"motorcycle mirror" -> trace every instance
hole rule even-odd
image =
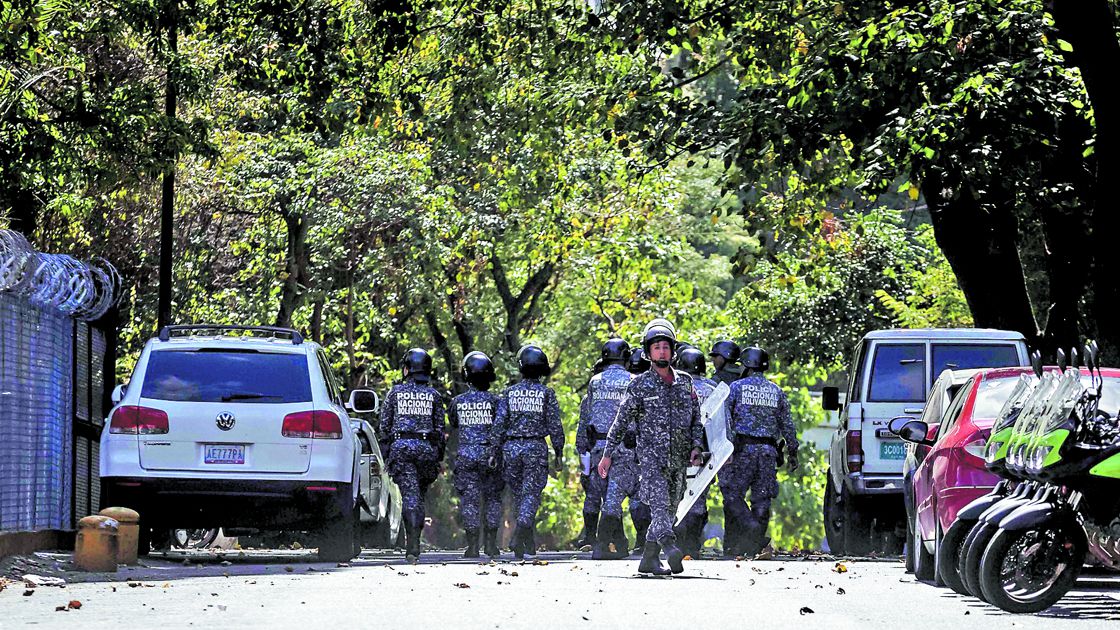
[[[1032,353],[1031,358],[1031,364],[1033,368],[1035,374],[1039,379],[1043,376],[1041,356],[1040,352],[1036,350]]]
[[[1056,362],[1058,366],[1060,371],[1064,373],[1068,367],[1067,362],[1067,355],[1063,349],[1059,348],[1056,352]]]
[[[1080,357],[1078,351],[1076,347],[1071,347],[1070,352],[1070,361],[1071,365],[1075,370],[1079,370],[1080,366]]]

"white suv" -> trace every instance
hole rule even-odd
[[[114,406],[101,437],[100,466],[103,505],[130,506],[141,514],[141,553],[147,552],[152,529],[217,527],[274,530],[311,530],[318,533],[321,559],[344,562],[358,553],[360,448],[347,411],[368,412],[378,407],[375,393],[357,389],[344,404],[342,389],[320,346],[306,341],[294,330],[265,327],[202,326],[167,326],[144,347],[127,388],[119,387],[113,393]]]

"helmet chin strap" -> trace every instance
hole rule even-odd
[[[657,360],[653,361],[654,364],[655,365],[660,368],[665,368],[669,366],[670,365],[670,361],[666,360]]]

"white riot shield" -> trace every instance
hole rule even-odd
[[[684,495],[676,511],[676,524],[679,524],[703,492],[714,479],[717,473],[733,454],[734,446],[727,436],[728,421],[726,415],[725,401],[729,393],[729,386],[721,382],[705,402],[701,409],[701,418],[705,431],[711,456],[702,467],[689,467],[687,473],[687,483]]]

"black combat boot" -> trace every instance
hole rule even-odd
[[[599,513],[584,512],[584,528],[582,538],[576,544],[577,549],[584,550],[583,547],[594,547],[597,542],[597,532],[598,522],[600,517]]]
[[[636,540],[634,550],[635,553],[641,552],[644,553],[646,546],[646,537],[651,521],[643,518],[636,519],[633,519],[636,532]]]
[[[535,525],[531,525],[523,528],[523,549],[524,559],[530,560],[534,560],[537,554],[537,547],[535,541]]]
[[[498,528],[486,528],[485,532],[484,551],[486,555],[492,558],[496,558],[500,556],[500,550],[497,543],[498,535]]]
[[[420,538],[422,531],[422,520],[417,513],[411,511],[404,515],[404,522],[406,530],[406,560],[414,564],[418,562],[420,555]]]
[[[524,549],[524,538],[523,527],[520,525],[516,525],[510,543],[510,547],[516,560],[520,560],[524,559],[525,552]]]
[[[736,521],[725,517],[725,529],[723,541],[723,555],[726,557],[734,557],[738,554],[741,543],[740,527]]]
[[[463,556],[465,558],[480,558],[479,547],[479,529],[466,529],[467,543],[467,547]]]
[[[618,534],[622,529],[621,519],[604,514],[601,518],[601,522],[598,530],[601,535],[591,557],[596,560],[611,560],[624,558],[629,555],[625,542],[620,546],[617,542],[620,536]],[[610,550],[613,542],[615,546],[614,551]]]
[[[672,574],[678,574],[683,572],[683,559],[685,554],[677,545],[673,539],[663,546],[667,558],[668,564]]]
[[[660,557],[660,547],[656,542],[648,541],[644,544],[643,555],[638,568],[639,573],[650,574],[657,576],[666,576],[671,574],[670,569],[661,564]]]

